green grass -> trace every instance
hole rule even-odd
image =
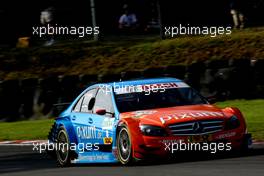
[[[241,111],[244,116],[245,116],[247,124],[248,130],[253,135],[253,139],[260,140],[264,140],[264,101],[263,99],[260,99],[256,100],[233,100],[222,102],[215,103],[220,107],[227,107],[225,106],[238,107]]]
[[[54,121],[54,120],[49,119],[47,120],[24,121],[14,122],[4,122],[0,123],[0,141],[7,140],[11,140],[34,139],[47,139],[47,135]],[[249,132],[252,133],[254,139],[259,140],[264,140],[264,99],[260,99],[258,100],[232,100],[223,102],[219,102],[216,104],[220,107],[232,106],[237,107],[241,110],[245,117],[247,122]]]
[[[187,65],[193,62],[200,61],[205,61],[215,59],[240,59],[245,58],[264,59],[264,32],[263,28],[253,28],[237,31],[233,31],[231,35],[218,36],[214,38],[207,36],[184,36],[171,39],[161,40],[156,36],[138,36],[123,38],[117,37],[104,41],[96,42],[81,40],[58,41],[54,46],[48,47],[33,46],[29,48],[21,49],[6,49],[0,48],[0,77],[4,79],[10,79],[36,77],[44,77],[50,75],[69,75],[109,73],[119,73],[123,71],[127,71],[142,70],[146,68],[161,66],[182,65]]]
[[[47,136],[50,129],[54,121],[55,120],[48,119],[46,120],[32,120],[28,121],[8,122],[1,122],[0,125],[0,141],[9,140],[13,140],[40,139],[47,139]]]

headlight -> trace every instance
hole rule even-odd
[[[225,127],[226,130],[229,130],[237,128],[240,126],[240,122],[238,118],[234,115],[230,117],[227,121]]]
[[[164,128],[156,126],[146,125],[140,125],[140,129],[143,134],[143,135],[150,136],[166,136],[166,132]]]

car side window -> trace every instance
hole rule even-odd
[[[90,90],[85,93],[83,101],[81,107],[81,112],[87,113],[91,113],[92,108],[88,106],[90,105],[89,104],[91,100],[93,101],[92,98],[93,100],[96,94],[97,90],[98,89],[92,89]]]
[[[82,96],[78,101],[73,109],[74,112],[80,112],[82,101],[83,103],[84,96]]]
[[[94,107],[93,112],[94,114],[97,110],[101,109],[105,109],[107,113],[106,115],[112,116],[110,115],[112,114],[108,114],[110,113],[114,113],[114,110],[112,100],[111,93],[102,88],[101,87],[98,91],[97,95],[96,95]]]

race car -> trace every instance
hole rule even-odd
[[[228,107],[221,109],[216,106],[209,103],[207,99],[202,96],[185,82],[175,78],[157,78],[153,79],[145,79],[96,84],[89,87],[85,90],[73,101],[69,107],[56,118],[48,137],[50,144],[54,145],[58,166],[67,166],[73,163],[112,163],[119,162],[125,165],[138,160],[143,160],[153,156],[164,157],[178,153],[174,144],[201,144],[222,143],[222,147],[228,149],[226,150],[247,148],[251,142],[251,136],[247,131],[245,120],[238,108]]]

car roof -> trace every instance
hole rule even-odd
[[[99,85],[104,85],[115,86],[130,85],[134,85],[151,84],[161,83],[174,82],[183,82],[182,80],[170,77],[164,77],[160,78],[152,78],[144,79],[130,80],[114,82],[106,83],[102,83],[94,85],[94,86]]]

